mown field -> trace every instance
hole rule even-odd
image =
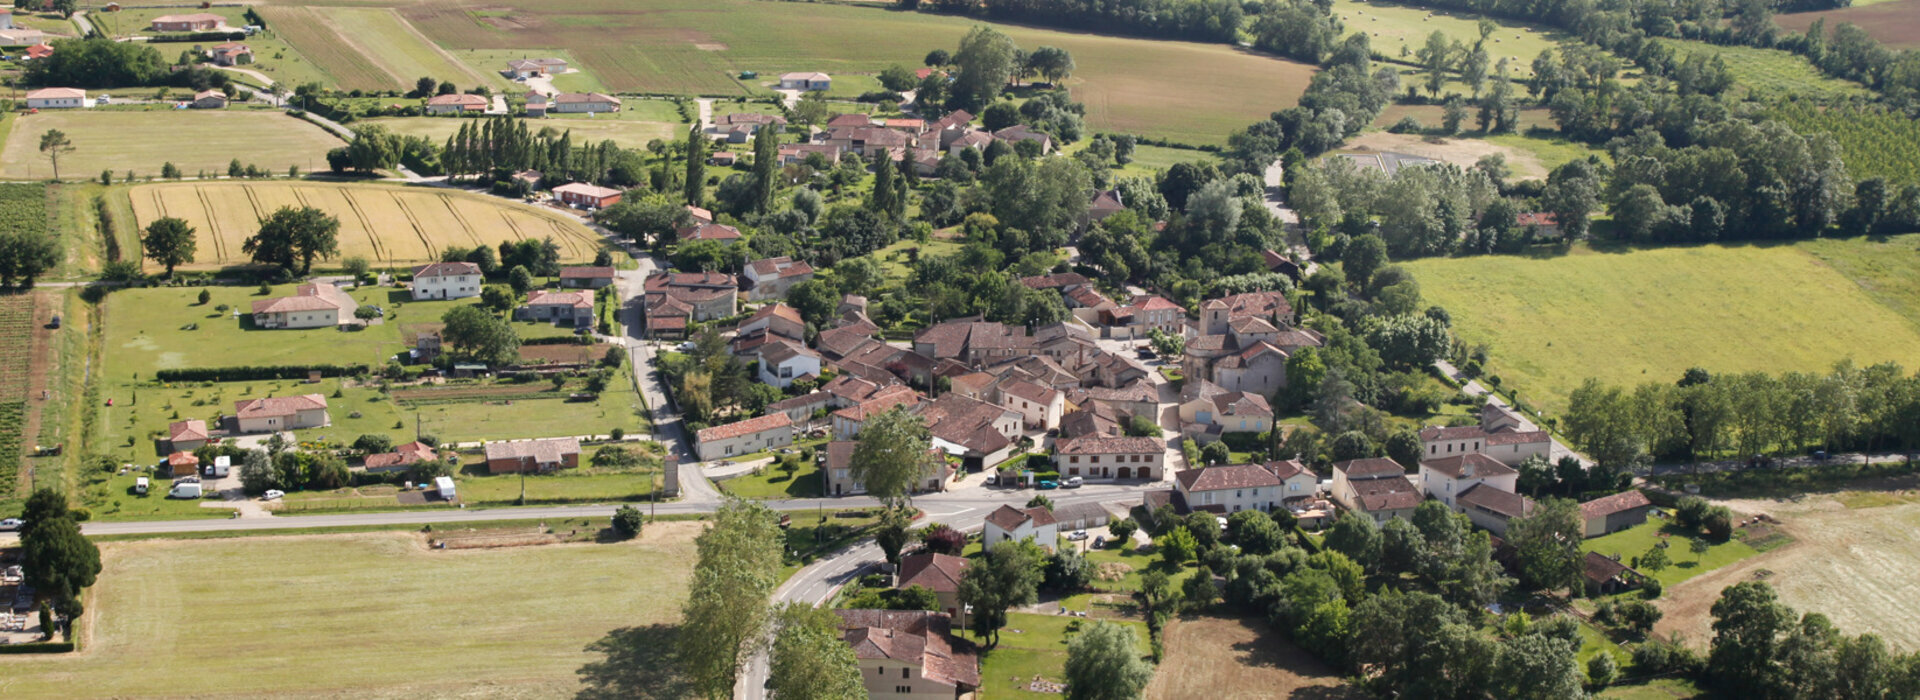
[[[366,57],[409,89],[419,77],[431,77],[443,82],[454,82],[463,90],[483,85],[497,89],[507,89],[511,83],[496,71],[483,73],[456,59],[426,39],[395,11],[386,8],[329,7],[316,9],[338,31],[339,35],[367,52]]]
[[[1451,39],[1469,47],[1479,39],[1478,16],[1468,13],[1356,0],[1334,0],[1333,11],[1341,18],[1349,32],[1363,32],[1367,34],[1372,51],[1391,60],[1418,62],[1417,54],[1434,31],[1441,31]],[[1520,24],[1505,20],[1496,20],[1500,27],[1485,40],[1489,58],[1489,69],[1503,57],[1510,59],[1510,75],[1517,80],[1532,76],[1531,62],[1540,52],[1577,39],[1551,28]]]
[[[1707,246],[1602,253],[1582,247],[1570,254],[1553,258],[1491,257],[1416,260],[1404,265],[1418,277],[1427,299],[1452,311],[1456,331],[1467,343],[1488,343],[1492,351],[1492,371],[1521,393],[1521,400],[1553,413],[1563,410],[1567,394],[1591,376],[1613,384],[1672,381],[1688,367],[1699,366],[1714,372],[1822,370],[1847,357],[1861,364],[1892,360],[1920,368],[1920,318],[1911,314],[1920,300],[1912,282],[1890,288],[1880,283],[1914,274],[1915,264],[1881,266],[1865,253],[1875,242],[1830,240],[1819,245]]]
[[[1824,107],[1804,102],[1782,102],[1769,110],[1767,116],[1784,121],[1800,133],[1823,131],[1832,135],[1842,148],[1849,174],[1856,178],[1882,177],[1893,183],[1920,182],[1920,122],[1899,112],[1870,107]]]
[[[1774,20],[1780,27],[1796,32],[1804,32],[1816,19],[1825,19],[1829,30],[1841,23],[1848,22],[1859,26],[1875,39],[1892,48],[1900,49],[1920,47],[1920,0],[1865,0],[1854,2],[1852,7],[1816,12],[1775,15]]]
[[[453,696],[568,697],[582,690],[583,668],[608,657],[587,648],[617,629],[675,622],[694,558],[692,542],[699,523],[652,523],[635,542],[433,551],[418,534],[396,533],[108,543],[102,546],[104,572],[87,602],[86,624],[91,630],[84,654],[0,656],[0,672],[11,697],[61,696],[81,687],[98,696],[285,696],[430,697]],[[154,659],[162,648],[172,662]]]
[[[172,162],[187,176],[203,171],[224,176],[233,158],[283,175],[290,165],[309,172],[326,167],[325,151],[344,144],[319,126],[272,111],[217,110],[140,111],[59,110],[18,116],[0,153],[0,177],[43,180],[53,173],[49,159],[37,149],[43,133],[57,128],[66,134],[76,149],[60,158],[60,176],[69,179],[93,179],[104,169],[114,169],[117,182],[129,169],[142,176],[158,176],[165,162]]]
[[[1725,62],[1739,87],[1744,87],[1752,96],[1787,96],[1822,99],[1857,97],[1871,97],[1873,92],[1858,83],[1828,76],[1810,63],[1805,57],[1783,50],[1738,46],[1723,46],[1696,41],[1661,39],[1662,43],[1674,50],[1676,58],[1683,58],[1689,54],[1720,55]]]
[[[275,5],[259,9],[270,26],[330,78],[335,87],[342,90],[380,90],[411,89],[415,77],[402,79],[368,59],[368,51],[340,34],[319,9],[303,6]]]
[[[435,260],[439,252],[451,246],[497,245],[500,241],[553,238],[565,262],[590,261],[602,246],[600,238],[580,224],[561,215],[506,200],[446,190],[370,185],[349,185],[302,182],[223,182],[215,183],[174,183],[143,185],[128,191],[140,226],[165,215],[185,219],[198,230],[199,249],[193,268],[209,268],[249,262],[242,241],[258,232],[258,221],[282,206],[313,206],[339,219],[339,257],[364,257],[378,266],[395,266]]]

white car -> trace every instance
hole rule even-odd
[[[1082,486],[1084,482],[1083,477],[1073,476],[1075,477],[1070,477],[1061,482],[1061,487],[1070,489],[1074,488],[1078,488]]]
[[[277,490],[269,490],[264,493],[263,500],[271,501],[281,499],[285,495],[283,491],[275,489]]]
[[[13,518],[0,520],[0,531],[15,531],[20,529],[25,524],[21,519]]]

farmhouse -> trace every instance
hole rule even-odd
[[[39,30],[27,28],[0,28],[0,46],[46,46],[45,42],[51,39],[63,37],[53,37]],[[51,47],[47,47],[46,53],[38,55],[30,49],[25,54],[24,59],[43,58],[51,54]]]
[[[228,42],[216,45],[208,49],[207,55],[216,65],[225,66],[247,65],[254,62],[254,54],[251,48],[245,44],[237,42]]]
[[[359,306],[350,296],[331,283],[320,282],[300,285],[293,296],[254,301],[251,306],[253,323],[256,327],[266,329],[298,329],[330,327],[353,321],[353,313]]]
[[[807,262],[793,260],[788,255],[754,261],[747,265],[743,273],[749,282],[748,299],[757,301],[784,297],[791,287],[812,278],[815,272]]]
[[[1182,388],[1178,412],[1183,432],[1200,443],[1218,440],[1226,433],[1258,433],[1267,431],[1271,426],[1273,411],[1264,397],[1259,394],[1228,390],[1203,379],[1188,379]]]
[[[899,589],[920,586],[934,592],[942,611],[964,625],[964,607],[959,603],[958,594],[959,580],[969,564],[969,560],[963,557],[929,552],[921,552],[900,557],[898,572],[894,588]]]
[[[560,469],[578,467],[581,448],[577,438],[567,437],[489,442],[485,444],[485,461],[491,474],[505,473],[548,472]]]
[[[1270,511],[1283,502],[1283,481],[1262,465],[1243,464],[1239,465],[1223,465],[1179,471],[1175,475],[1175,506],[1186,511],[1205,511],[1224,514],[1246,510]]]
[[[646,329],[650,337],[684,337],[689,322],[734,316],[737,306],[737,283],[732,275],[714,272],[666,273],[651,275],[645,282],[644,302]]]
[[[818,377],[821,371],[822,359],[818,353],[801,345],[785,342],[774,342],[760,352],[758,376],[761,382],[784,389],[803,378]]]
[[[213,31],[226,28],[226,18],[218,14],[206,13],[196,13],[192,14],[170,15],[159,16],[151,20],[150,29],[155,32],[190,32]]]
[[[548,321],[563,324],[571,324],[576,327],[591,327],[594,317],[594,298],[591,292],[572,291],[562,292],[543,290],[532,290],[528,295],[526,303],[514,311],[516,319],[525,320]]]
[[[779,164],[783,166],[804,163],[811,155],[818,155],[828,164],[839,162],[841,148],[828,144],[783,144],[779,146]]]
[[[458,114],[468,112],[483,112],[489,107],[489,101],[485,96],[470,94],[456,94],[435,95],[426,101],[424,112],[430,115]]]
[[[1555,214],[1548,212],[1524,212],[1516,215],[1515,224],[1521,228],[1530,229],[1538,236],[1553,238],[1559,237],[1560,231],[1559,223]]]
[[[390,452],[367,455],[364,461],[364,469],[370,473],[381,473],[405,471],[415,464],[437,460],[440,456],[434,447],[422,442],[416,441],[395,448]]]
[[[696,453],[703,460],[716,460],[786,446],[792,443],[793,429],[791,420],[783,412],[703,429],[697,433]]]
[[[30,109],[55,109],[88,108],[94,104],[88,100],[86,91],[73,88],[51,87],[31,91],[26,94],[26,106]]]
[[[574,182],[552,188],[552,194],[564,204],[580,208],[599,209],[610,206],[620,201],[623,194],[620,190],[592,185],[586,183]]]
[[[1456,509],[1466,514],[1474,524],[1498,536],[1504,536],[1511,520],[1532,515],[1537,505],[1532,499],[1485,483],[1480,483],[1469,487],[1457,495]]]
[[[1050,552],[1056,548],[1058,537],[1057,521],[1050,509],[1045,507],[1021,509],[1004,504],[986,517],[983,532],[983,549],[1003,541],[1018,541],[1030,539]]]
[[[952,618],[947,614],[925,611],[859,610],[834,610],[840,619],[842,640],[853,649],[868,697],[874,700],[919,700],[972,698],[980,682],[978,658],[972,644],[951,634]]]
[[[1426,494],[1457,510],[1462,510],[1455,498],[1476,486],[1483,485],[1511,493],[1517,490],[1518,471],[1481,454],[1467,454],[1421,461],[1419,467],[1423,489]]]
[[[525,97],[525,114],[529,117],[543,117],[549,110],[550,100],[546,95],[536,92],[529,92]]]
[[[1166,449],[1164,442],[1150,437],[1099,436],[1095,435],[1062,440],[1056,444],[1054,460],[1057,470],[1065,477],[1078,476],[1089,479],[1141,479],[1152,482],[1162,479]]]
[[[218,90],[209,89],[195,93],[191,102],[191,107],[195,109],[225,109],[228,105],[228,98],[224,93]]]
[[[831,78],[827,74],[818,72],[795,72],[783,74],[780,78],[780,89],[812,91],[826,91],[831,89]]]
[[[1627,529],[1645,522],[1647,514],[1655,507],[1642,491],[1634,489],[1582,503],[1580,509],[1584,523],[1584,536],[1595,537]]]
[[[503,72],[507,77],[520,79],[558,74],[568,72],[568,61],[558,58],[538,58],[534,59],[515,59],[507,61],[507,69]]]
[[[561,93],[552,97],[552,105],[549,111],[560,113],[594,113],[619,111],[622,103],[619,99],[612,96],[598,93]]]
[[[211,437],[205,420],[192,419],[170,423],[168,430],[170,448],[175,451],[191,452],[197,450],[208,442]]]
[[[266,433],[309,428],[324,427],[330,424],[326,397],[320,394],[309,394],[298,396],[249,399],[236,402],[235,408],[237,428],[239,433]]]
[[[858,127],[838,127],[829,129],[824,143],[842,152],[850,152],[869,157],[884,150],[905,149],[912,145],[913,138],[906,134],[876,126],[862,126]]]
[[[1420,492],[1406,477],[1404,468],[1389,458],[1371,458],[1335,463],[1332,497],[1348,509],[1373,518],[1379,524],[1396,517],[1409,518],[1422,499]]]
[[[456,299],[478,296],[483,280],[481,268],[477,264],[468,262],[440,262],[417,267],[412,270],[411,296],[414,301]]]
[[[570,266],[561,269],[559,277],[561,286],[565,288],[575,288],[598,289],[612,285],[616,275],[616,268],[609,266]]]

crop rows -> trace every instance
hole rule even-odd
[[[401,87],[395,78],[342,38],[339,33],[311,7],[274,6],[263,10],[278,34],[283,37],[308,59],[331,75],[341,90],[386,90]]]
[[[1803,102],[1781,104],[1770,110],[1769,116],[1785,122],[1801,133],[1828,132],[1840,144],[1850,175],[1856,178],[1882,177],[1891,183],[1920,183],[1920,121],[1896,112],[1867,107],[1821,107]]]
[[[43,184],[0,183],[0,234],[38,234],[47,230],[46,190]]]

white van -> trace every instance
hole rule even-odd
[[[174,485],[168,495],[169,498],[188,499],[198,499],[202,497],[202,485],[197,482],[190,482],[178,483]]]
[[[214,478],[224,478],[229,475],[231,468],[231,456],[222,455],[215,458],[213,464],[204,468],[205,475]]]
[[[134,489],[136,494],[141,495],[147,495],[150,490],[150,482],[148,477],[137,477]]]

